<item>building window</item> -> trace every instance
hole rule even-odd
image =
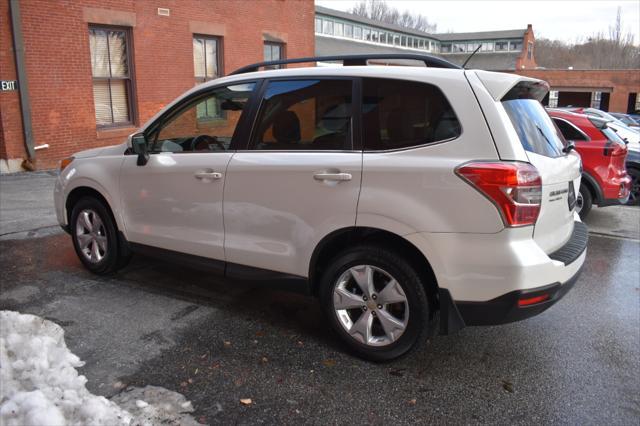
[[[532,42],[528,42],[527,51],[527,57],[530,61],[532,59],[533,55],[533,44]]]
[[[371,34],[370,33],[370,29],[365,27],[363,30],[363,39],[369,41],[370,39]]]
[[[354,38],[357,39],[362,39],[362,27],[357,26],[355,27],[354,28]]]
[[[343,23],[339,23],[337,21],[334,25],[334,35],[342,37],[344,35],[343,33],[344,27]]]
[[[347,24],[345,24],[344,29],[344,33],[345,37],[353,38],[353,25]]]
[[[451,53],[452,45],[448,43],[445,43],[441,44],[441,53]]]
[[[468,43],[467,46],[467,51],[470,52],[474,52],[477,48],[481,46],[481,43],[477,43],[476,42],[472,43]]]
[[[495,50],[498,51],[504,51],[508,50],[508,42],[504,41],[499,41],[495,43]]]
[[[93,90],[96,120],[97,127],[114,126],[132,124],[133,120],[132,107],[132,83],[129,29],[122,29],[97,27],[91,26],[89,30],[89,36],[93,83]]]
[[[522,41],[511,41],[510,44],[509,50],[512,51],[521,51],[522,49]]]
[[[328,20],[324,19],[326,20],[323,20],[323,32],[324,34],[333,35],[333,21]]]
[[[285,58],[284,53],[284,43],[268,42],[264,42],[264,61],[274,61],[281,60]],[[282,67],[278,65],[263,67],[266,69],[278,69]]]
[[[549,93],[549,97],[548,106],[551,108],[556,108],[558,105],[559,91],[553,90],[552,89]]]
[[[317,33],[321,34],[322,32],[322,19],[318,18],[315,18],[315,33]]]
[[[492,42],[483,42],[482,45],[481,51],[485,52],[494,50],[494,43]]]
[[[596,109],[600,109],[602,97],[602,92],[597,91],[591,93],[591,100],[590,107]]]
[[[465,52],[466,50],[466,43],[454,43],[452,46],[452,52],[455,53]]]
[[[197,35],[193,37],[193,52],[195,77],[197,84],[220,77],[221,61],[220,48],[221,42],[218,37],[203,36]]]

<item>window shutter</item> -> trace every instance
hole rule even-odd
[[[126,82],[125,80],[111,80],[110,84],[111,92],[111,99],[113,115],[113,120],[114,124],[119,123],[125,123],[129,121],[128,100]]]
[[[112,123],[111,105],[108,80],[101,81],[94,81],[93,86],[93,90],[95,110],[97,125],[108,125]]]

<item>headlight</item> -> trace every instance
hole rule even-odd
[[[61,173],[74,159],[73,155],[72,157],[65,158],[60,161],[60,165],[59,170]]]

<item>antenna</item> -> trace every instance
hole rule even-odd
[[[462,65],[462,68],[465,69],[467,64],[470,60],[480,49],[482,45],[481,42],[479,45],[471,54],[465,61]]]

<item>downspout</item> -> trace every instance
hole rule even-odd
[[[28,83],[25,63],[24,48],[24,43],[22,33],[20,10],[19,4],[21,0],[10,0],[10,8],[14,46],[20,101],[23,129],[25,147],[28,155],[27,164],[22,163],[24,168],[32,168],[31,160],[35,160],[35,153],[32,127],[31,110],[28,88]]]

